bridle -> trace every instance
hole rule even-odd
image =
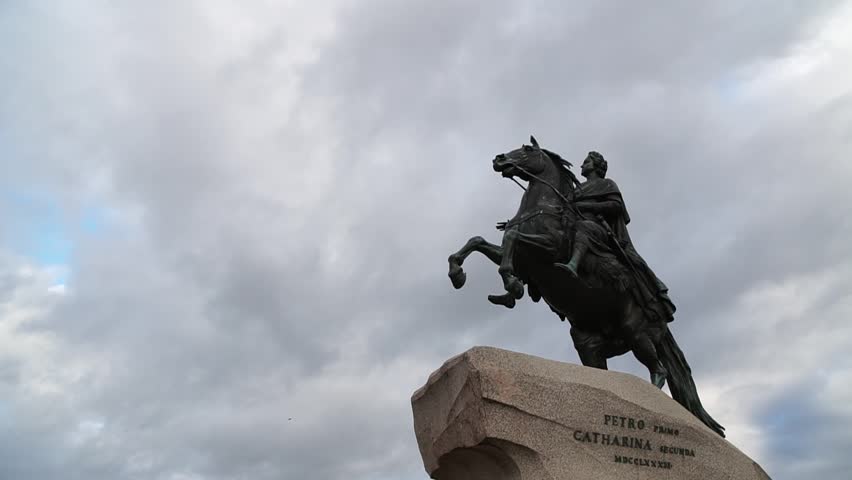
[[[581,219],[586,220],[586,218],[573,202],[560,192],[558,188],[546,180],[528,171],[528,170],[517,164],[513,164],[512,167],[518,169],[529,177],[537,180],[552,189],[563,202],[565,207],[569,208]],[[545,154],[540,148],[536,148],[541,162],[545,161]],[[530,216],[515,224],[516,225],[522,223],[532,217],[545,212],[541,211],[534,215]],[[512,177],[511,179],[520,187],[525,191],[527,189]],[[507,229],[510,223],[507,222]]]

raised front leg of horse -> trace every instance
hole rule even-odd
[[[462,268],[462,265],[467,256],[474,252],[480,252],[497,265],[500,265],[503,257],[503,249],[499,246],[491,243],[479,236],[474,236],[460,250],[448,257],[449,265],[449,271],[448,275],[454,287],[458,289],[464,285],[466,280],[466,275]],[[499,295],[489,295],[488,299],[491,303],[504,306],[508,308],[512,308],[516,305],[516,300],[514,295],[510,293]]]
[[[503,251],[500,246],[490,243],[480,236],[476,236],[469,239],[467,243],[458,251],[449,256],[448,260],[449,264],[449,271],[448,275],[453,285],[457,290],[464,286],[466,279],[466,275],[462,268],[465,259],[473,252],[480,252],[496,264],[500,266]]]
[[[517,228],[510,228],[504,232],[502,247],[502,257],[498,271],[503,280],[505,290],[516,300],[522,298],[524,293],[523,283],[516,277],[513,262],[514,252],[519,240],[522,236]]]

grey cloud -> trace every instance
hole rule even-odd
[[[173,11],[107,9],[90,37],[62,43],[47,33],[52,26],[82,21],[71,12],[30,17],[36,33],[15,35],[45,42],[26,51],[34,55],[54,49],[79,60],[71,65],[44,58],[34,66],[5,66],[20,97],[33,100],[29,106],[6,99],[0,122],[14,127],[16,148],[37,164],[15,169],[18,181],[35,179],[64,199],[91,184],[90,171],[106,178],[95,196],[128,216],[127,225],[96,239],[77,235],[68,297],[49,314],[28,326],[28,332],[54,334],[66,359],[85,362],[87,371],[69,390],[75,399],[46,437],[61,438],[85,412],[103,420],[103,433],[74,450],[58,443],[52,450],[69,451],[85,478],[167,478],[180,472],[207,478],[393,478],[420,470],[406,398],[445,358],[475,344],[490,344],[576,362],[566,327],[543,307],[526,301],[514,311],[499,310],[484,299],[500,288],[495,265],[474,256],[466,263],[468,286],[456,293],[446,278],[446,257],[476,233],[497,241],[494,223],[513,214],[521,192],[489,171],[489,158],[536,135],[543,144],[577,161],[591,148],[604,151],[634,217],[631,231],[641,251],[671,288],[680,313],[673,327],[697,373],[712,380],[776,347],[754,341],[771,327],[759,323],[741,331],[739,296],[764,282],[823,272],[841,255],[850,224],[841,219],[849,171],[802,185],[798,165],[817,151],[831,164],[845,146],[845,133],[818,127],[844,121],[850,109],[839,101],[802,124],[792,115],[754,127],[760,112],[725,105],[725,91],[746,70],[790,51],[831,13],[835,3],[761,2],[745,7],[724,1],[687,8],[672,1],[650,6],[499,2],[495,3],[371,2],[342,7],[313,58],[279,66],[296,48],[284,12],[243,11],[244,20],[267,32],[244,44],[222,41],[231,33],[213,21],[218,5],[189,5]],[[43,97],[29,79],[52,77],[97,88],[82,96],[62,91]],[[36,458],[41,478],[60,478],[52,459]],[[826,303],[842,301],[842,287],[826,293]],[[613,364],[644,376],[629,358]],[[734,353],[720,360],[714,350],[724,344]],[[101,56],[84,55],[110,39]],[[51,128],[59,119],[70,123],[68,129]],[[70,119],[57,112],[78,111]]]

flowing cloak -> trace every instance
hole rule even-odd
[[[587,211],[593,214],[600,214],[605,220],[618,240],[638,274],[637,285],[644,303],[656,313],[660,319],[668,322],[672,320],[676,308],[667,295],[668,288],[654,273],[638,253],[632,243],[627,228],[630,218],[620,191],[615,182],[610,179],[599,179],[585,182],[575,189],[575,202],[589,205],[588,209],[580,205],[582,211]]]
[[[592,202],[600,204],[604,202],[609,205],[601,205],[601,211],[594,213],[601,213],[620,242],[632,245],[626,226],[631,221],[619,188],[612,179],[601,179],[599,180],[583,182],[575,191],[575,202]]]

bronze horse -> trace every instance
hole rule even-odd
[[[506,178],[519,178],[528,182],[517,213],[512,219],[498,227],[504,230],[502,244],[498,246],[478,236],[470,239],[460,250],[449,257],[449,276],[455,289],[461,288],[467,279],[461,265],[471,252],[480,252],[498,265],[506,293],[488,296],[491,302],[511,308],[523,297],[525,284],[534,303],[542,299],[558,316],[571,324],[571,335],[583,365],[607,370],[607,359],[632,351],[638,360],[649,369],[652,383],[660,388],[668,381],[672,397],[718,434],[724,437],[724,429],[704,409],[698,396],[689,365],[671,333],[665,320],[661,319],[635,294],[636,278],[605,223],[585,217],[574,204],[574,188],[580,183],[570,169],[571,165],[556,154],[541,148],[531,136],[531,144],[495,157],[492,168]],[[588,255],[583,261],[577,277],[554,264],[566,261],[566,252],[571,252],[575,232],[581,227],[601,245],[610,245],[610,252],[600,255]]]

